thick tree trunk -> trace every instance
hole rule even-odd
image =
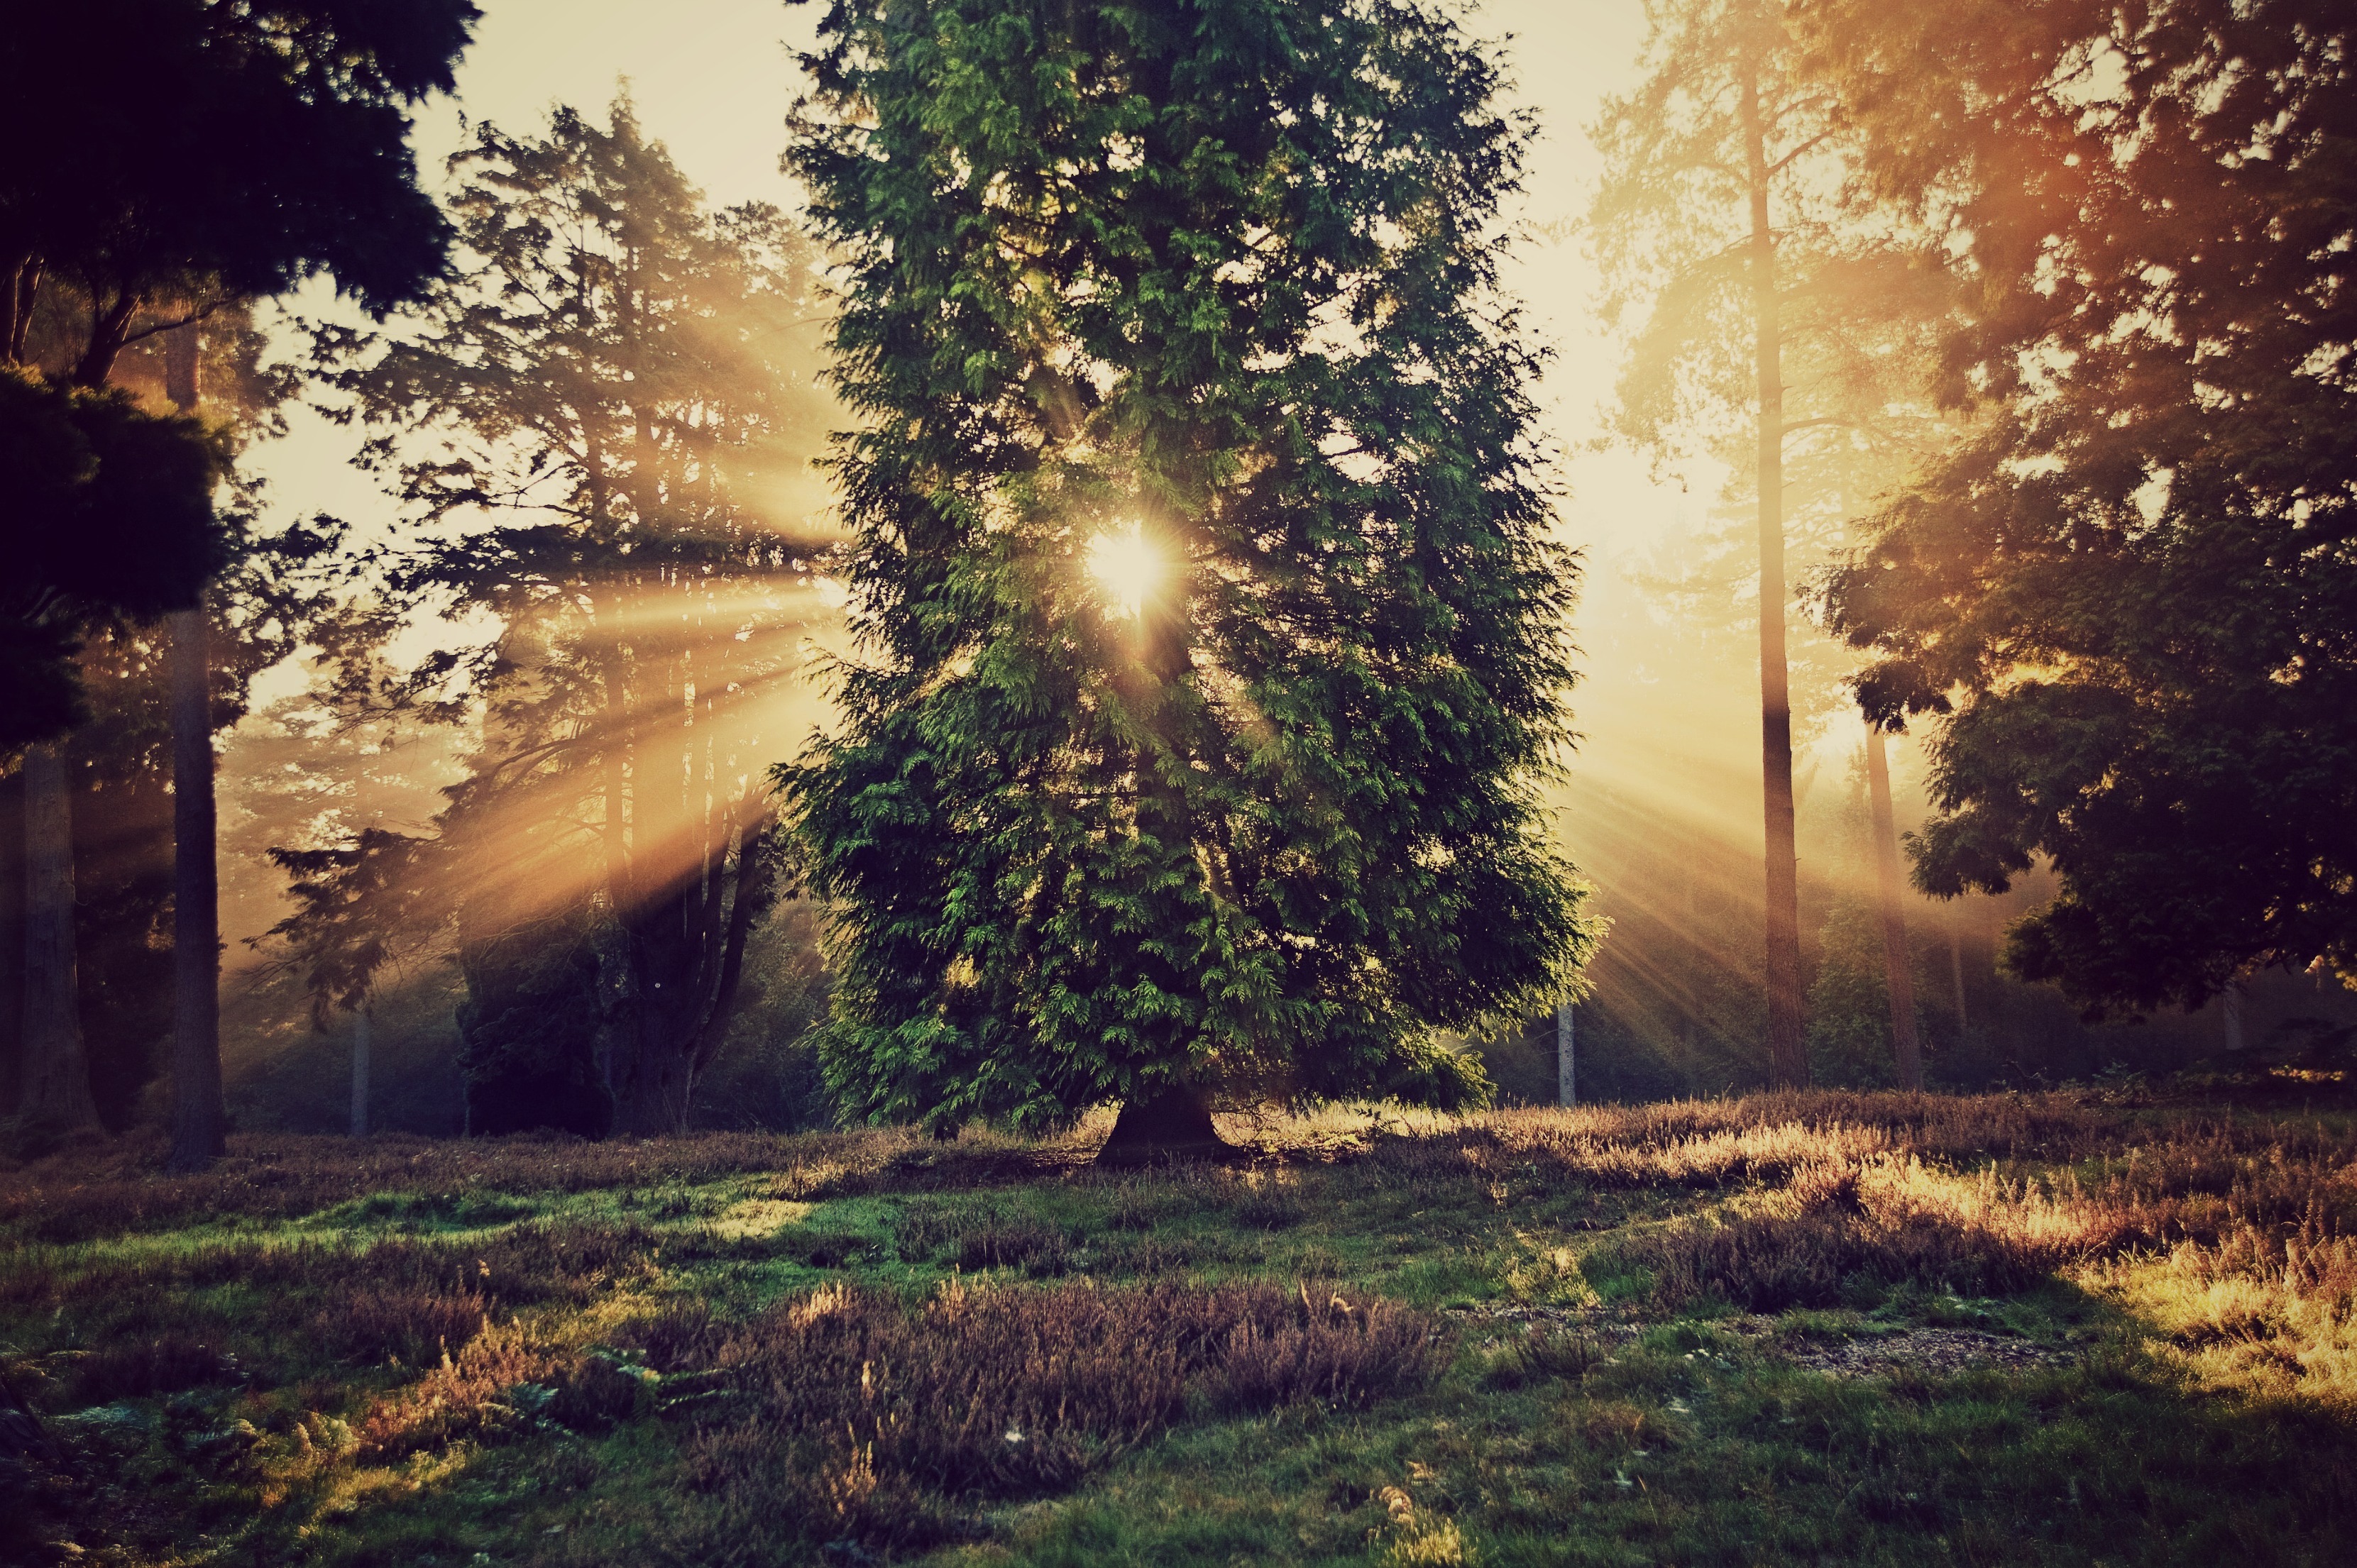
[[[68,1130],[93,1128],[99,1123],[89,1081],[81,1027],[75,923],[76,906],[70,801],[61,744],[29,747],[23,761],[25,844],[25,958],[20,1105],[23,1115]]]
[[[216,836],[208,627],[200,607],[171,613],[167,618],[175,800],[173,1137],[170,1162],[173,1170],[198,1170],[225,1152],[225,1122],[219,1047],[219,952],[217,871],[213,853]]]
[[[1132,1168],[1175,1161],[1225,1161],[1241,1152],[1219,1137],[1203,1093],[1194,1086],[1179,1085],[1124,1103],[1113,1130],[1095,1158],[1100,1166]]]
[[[1904,921],[1901,881],[1884,734],[1878,726],[1869,725],[1867,753],[1871,818],[1888,992],[1900,1086],[1910,1092],[1921,1092],[1923,1084],[1912,981],[1911,960]]]
[[[1784,613],[1786,589],[1781,519],[1783,392],[1781,377],[1781,328],[1769,205],[1770,177],[1756,73],[1747,72],[1740,84],[1740,109],[1748,155],[1756,368],[1759,410],[1757,446],[1758,526],[1760,555],[1760,628],[1765,847],[1765,926],[1768,1050],[1770,1080],[1779,1087],[1799,1087],[1806,1079],[1801,979],[1792,736]]]

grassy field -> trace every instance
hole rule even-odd
[[[166,1178],[146,1144],[75,1150],[0,1176],[0,1560],[126,1563],[2352,1563],[2357,1556],[2357,1141],[2347,1111],[2111,1102],[2074,1096],[1927,1099],[1820,1094],[1431,1122],[1354,1115],[1231,1129],[1263,1150],[1251,1166],[1111,1176],[1087,1167],[1090,1141],[924,1143],[886,1133],[626,1144],[242,1138],[214,1173]]]

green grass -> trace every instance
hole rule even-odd
[[[0,1344],[10,1385],[40,1414],[59,1453],[0,1463],[1,1557],[124,1563],[925,1563],[981,1564],[2339,1563],[2357,1559],[2356,1137],[2346,1120],[2045,1101],[1812,1097],[1437,1122],[1354,1139],[1345,1119],[1271,1130],[1253,1168],[1099,1177],[1073,1143],[1032,1147],[981,1136],[942,1150],[884,1133],[616,1147],[243,1143],[210,1185],[171,1185],[135,1148],[68,1154],[0,1178]]]

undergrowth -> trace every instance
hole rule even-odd
[[[924,1141],[888,1132],[626,1144],[242,1138],[211,1174],[169,1178],[145,1144],[70,1150],[0,1178],[0,1556],[119,1563],[861,1562],[932,1554],[945,1563],[1263,1562],[2171,1561],[2212,1539],[2258,1563],[2340,1560],[2357,1476],[2357,1141],[2346,1118],[2013,1095],[1967,1100],[1826,1094],[1446,1119],[1260,1123],[1253,1165],[1101,1175],[1082,1142]]]

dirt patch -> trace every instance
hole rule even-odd
[[[1722,1321],[1716,1326],[1742,1337],[1757,1352],[1812,1370],[1840,1377],[1884,1376],[1904,1366],[1923,1374],[1946,1375],[1968,1369],[2021,1370],[2070,1362],[2079,1355],[2076,1348],[1976,1329],[1919,1326],[1846,1335],[1799,1336],[1783,1329],[1775,1317],[1753,1315]],[[1609,1345],[1635,1339],[1648,1324],[1592,1310],[1520,1304],[1487,1304],[1445,1310],[1441,1316],[1469,1324],[1480,1337],[1473,1342],[1490,1350],[1530,1336],[1576,1327]]]
[[[1778,1338],[1761,1348],[1803,1368],[1839,1377],[1885,1376],[1904,1368],[1926,1374],[1944,1376],[1970,1369],[2025,1370],[2074,1360],[2077,1351],[2072,1348],[1975,1329],[1923,1327],[1840,1338]],[[1762,1337],[1774,1334],[1772,1323],[1760,1319]]]

